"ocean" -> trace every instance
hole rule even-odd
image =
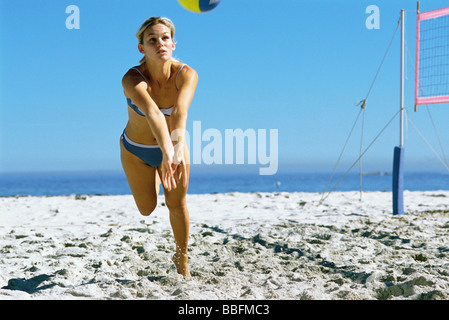
[[[360,191],[360,174],[352,171],[339,182],[344,174],[336,172],[328,185],[331,176],[331,172],[285,172],[270,176],[262,176],[254,172],[234,172],[225,170],[218,172],[191,172],[188,194],[228,193],[233,192],[322,192],[326,190],[331,191]],[[33,173],[0,173],[0,196],[4,197],[13,196],[40,196],[79,195],[120,195],[131,194],[124,172],[118,171],[116,172],[87,172]],[[416,191],[433,190],[449,190],[449,172],[404,172],[404,190]],[[368,174],[362,175],[362,191],[392,191],[392,175],[388,173],[375,172]]]

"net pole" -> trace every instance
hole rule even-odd
[[[401,66],[400,73],[400,147],[402,147],[404,138],[403,139],[404,110],[404,64],[405,58],[404,60],[405,44],[405,10],[401,10],[401,53],[400,62]]]
[[[420,7],[420,3],[418,0],[417,5],[417,12],[416,33],[416,49],[415,60],[416,58],[415,65],[415,100],[414,111],[417,112],[418,98],[418,86],[419,80],[418,76],[419,68],[419,51],[420,31],[420,22],[419,15]]]
[[[393,167],[393,188],[392,192],[393,198],[393,215],[404,215],[403,202],[403,168],[404,158],[403,135],[404,104],[404,71],[405,27],[405,10],[401,10],[401,36],[400,79],[400,137],[399,146],[394,148]]]

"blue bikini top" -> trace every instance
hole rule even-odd
[[[134,104],[130,98],[126,98],[128,106],[134,110],[135,112],[141,116],[145,116],[145,114]],[[160,108],[161,112],[166,116],[170,116],[173,110],[173,106],[169,108]],[[183,64],[179,70],[178,70],[175,81],[176,88],[179,92],[179,89],[177,85],[177,79],[180,72],[183,68],[185,65]],[[134,67],[130,69],[134,69],[138,71],[139,73],[147,83],[149,83],[145,77],[142,73],[137,67]]]

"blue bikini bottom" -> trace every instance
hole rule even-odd
[[[162,159],[162,151],[158,145],[146,145],[134,142],[128,138],[124,130],[121,136],[121,140],[125,149],[139,158],[147,164],[152,167],[157,167],[161,165]]]

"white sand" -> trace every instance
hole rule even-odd
[[[391,192],[365,192],[361,202],[357,192],[332,193],[323,205],[317,205],[322,195],[314,193],[268,193],[188,195],[191,222],[189,265],[193,280],[187,280],[178,275],[170,259],[174,251],[174,242],[163,197],[160,197],[159,206],[150,217],[143,217],[137,211],[131,196],[40,197],[0,198],[0,299],[188,299],[192,300],[229,299],[449,299],[449,191],[404,192],[406,215],[395,218],[391,213]]]

